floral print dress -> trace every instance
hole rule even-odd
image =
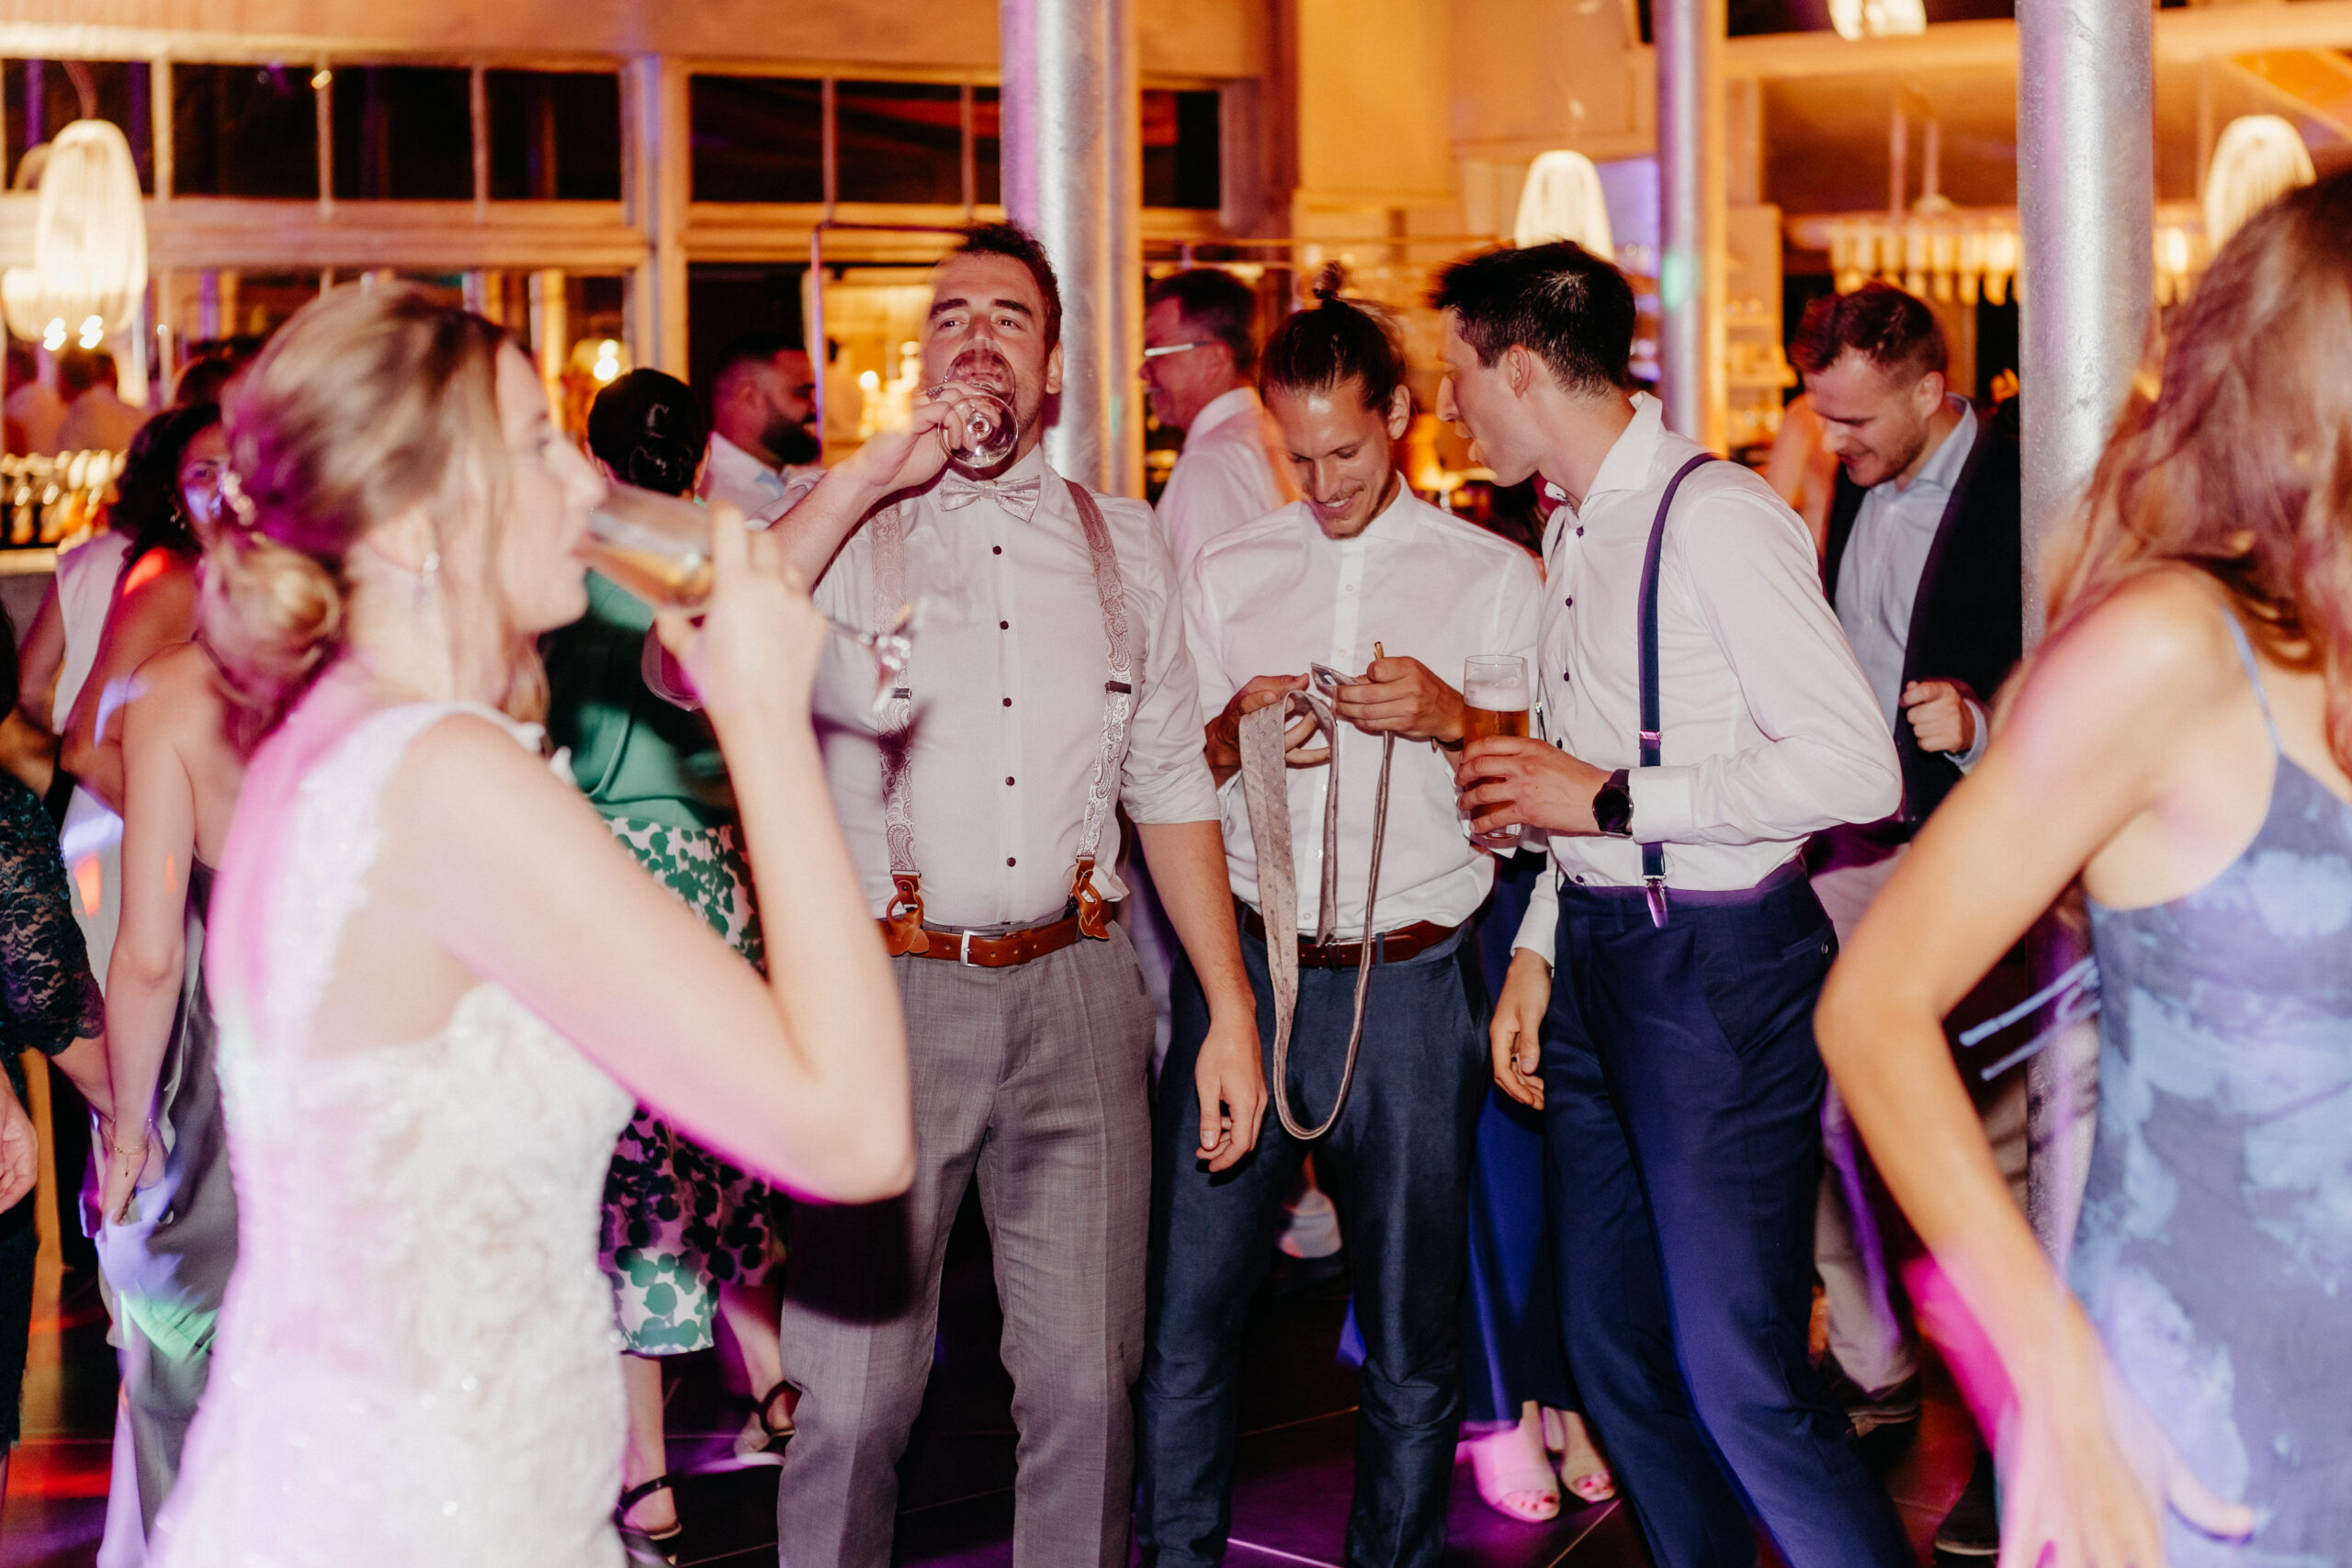
[[[764,966],[760,926],[722,764],[706,719],[663,701],[647,688],[641,671],[651,612],[616,585],[592,572],[587,616],[547,639],[551,738],[570,752],[572,775],[614,831],[654,876],[718,931],[754,967]],[[688,1139],[641,1104],[618,1141],[605,1188],[601,1256],[616,1290],[619,1324],[629,1351],[651,1357],[710,1348],[718,1284],[763,1282],[779,1259],[772,1196],[765,1185]]]

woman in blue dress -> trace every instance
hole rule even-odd
[[[2070,1564],[2320,1564],[2352,1559],[2352,179],[2340,175],[2283,197],[2229,241],[2179,316],[2155,401],[2127,413],[2052,565],[2050,634],[2007,701],[1987,756],[1931,821],[1840,960],[1818,1009],[1820,1047],[1882,1171],[1992,1351],[1975,1385],[1996,1415],[2006,1561]],[[2044,908],[2079,880],[2101,980],[2098,1134],[2066,1289],[2008,1199],[1944,1046],[1939,1018]]]

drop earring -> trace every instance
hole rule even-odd
[[[437,578],[441,564],[440,551],[435,547],[428,550],[419,569],[416,591],[416,607],[420,615],[437,596]]]

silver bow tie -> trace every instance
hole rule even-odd
[[[944,511],[953,512],[987,498],[1024,522],[1033,520],[1041,497],[1043,481],[1036,476],[1019,480],[976,480],[951,469],[937,491],[937,502]]]

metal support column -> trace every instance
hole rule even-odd
[[[2152,10],[2110,0],[2019,0],[2018,192],[2023,251],[2019,294],[2026,639],[2030,645],[2041,633],[2047,601],[2037,570],[2043,545],[2080,498],[2125,400],[2143,349],[2153,299],[2154,158]],[[2066,1032],[2032,1061],[2028,1072],[2034,1141],[2030,1204],[2037,1233],[2055,1257],[2070,1247],[2094,1125],[2098,1034],[2086,1023]],[[2075,956],[2053,938],[2037,943],[2036,974],[2048,979]]]
[[[1727,412],[1723,304],[1726,276],[1725,152],[1719,56],[1726,25],[1725,0],[1658,0],[1653,8],[1657,78],[1657,147],[1661,202],[1659,273],[1661,388],[1667,426],[1720,452],[1725,448]]]
[[[1132,389],[1115,380],[1122,359],[1113,347],[1129,331],[1114,297],[1134,283],[1120,272],[1119,254],[1136,255],[1136,211],[1119,194],[1128,186],[1114,173],[1113,106],[1135,101],[1135,63],[1125,0],[1001,0],[1003,190],[1007,212],[1042,240],[1057,271],[1064,304],[1064,378],[1057,416],[1046,439],[1046,456],[1060,473],[1101,490],[1117,488],[1115,408],[1132,408]]]

